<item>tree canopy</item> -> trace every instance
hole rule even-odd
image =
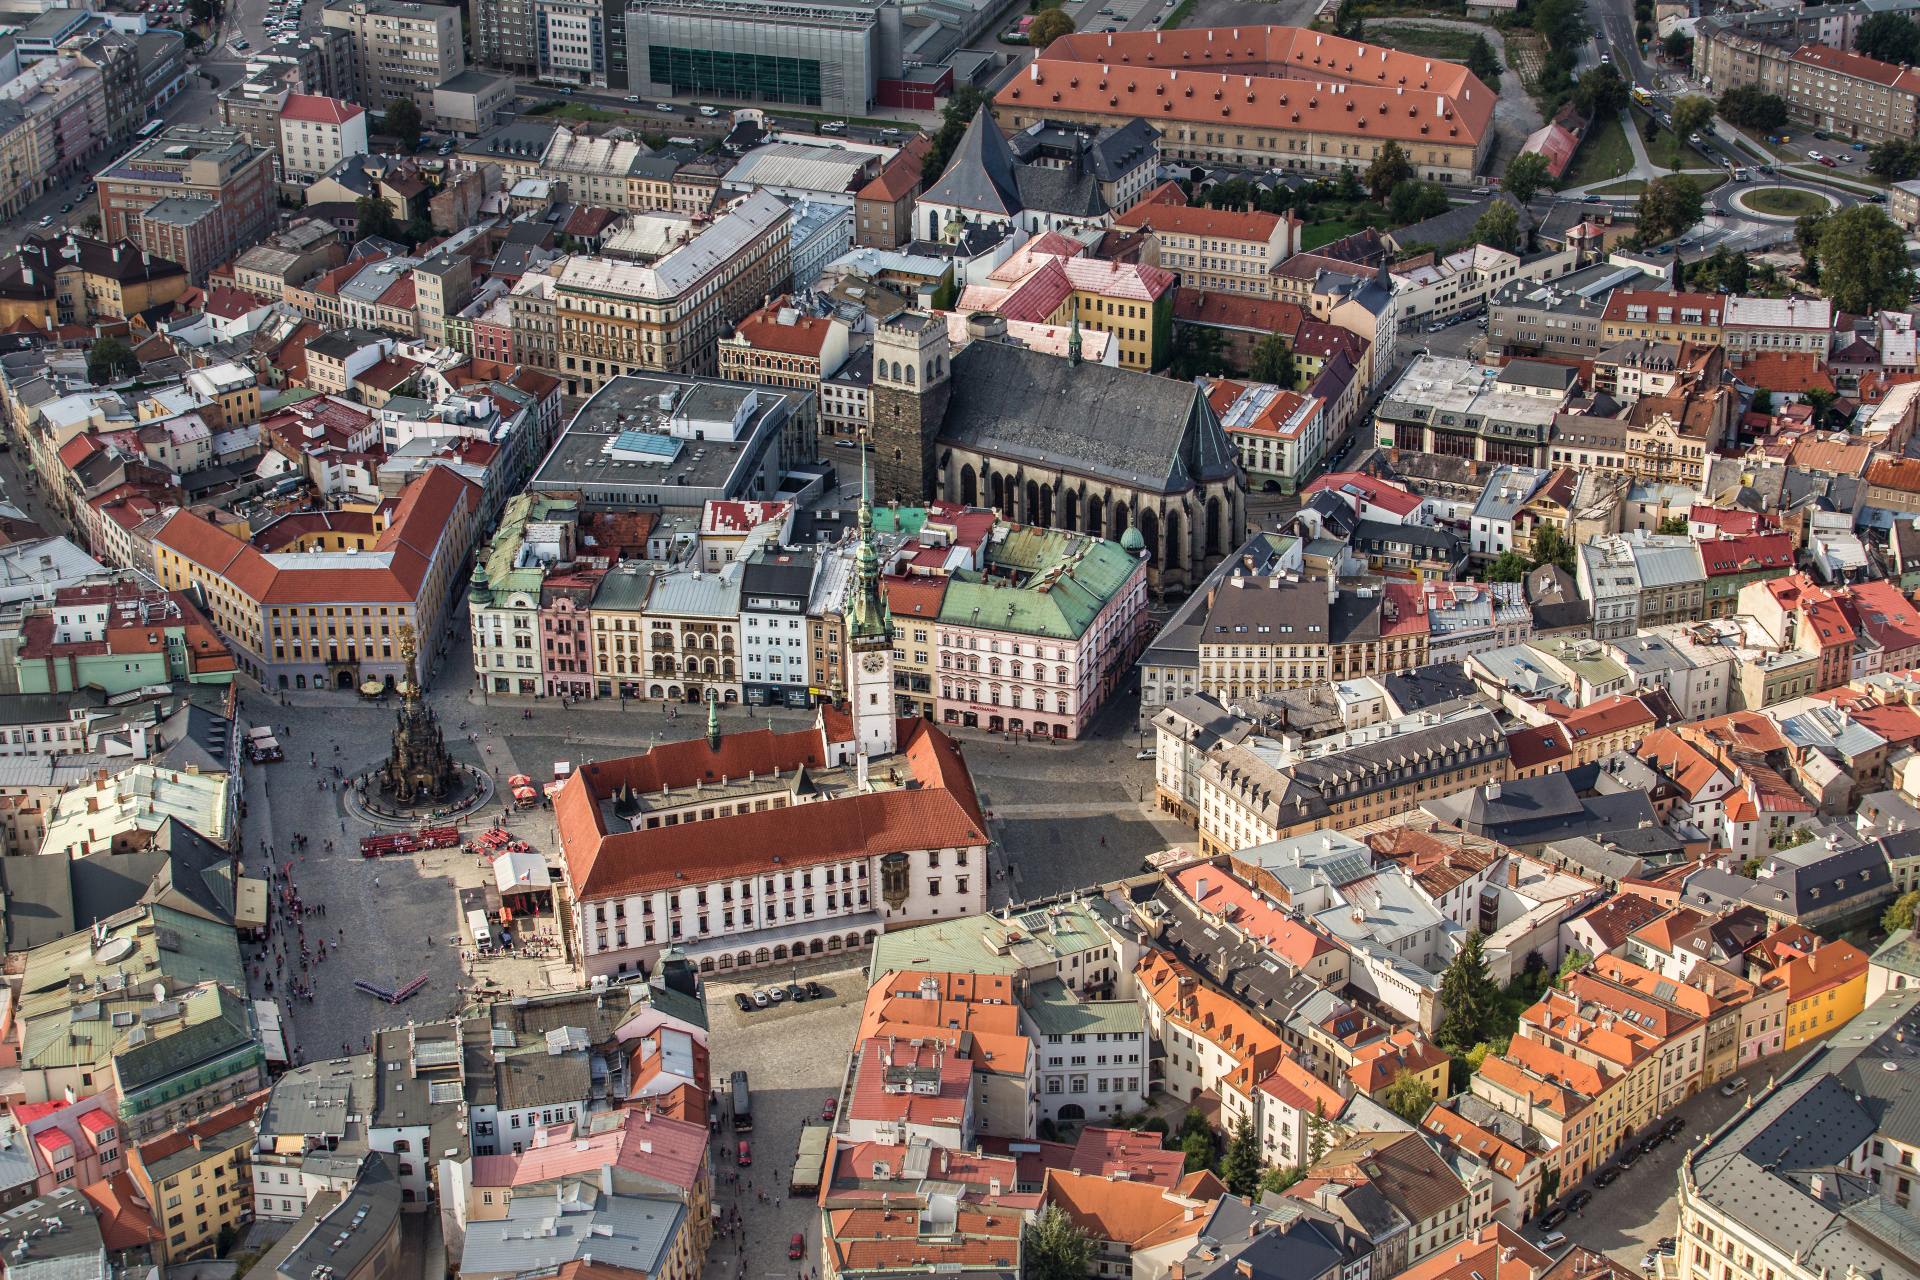
[[[1679,236],[1699,222],[1704,210],[1703,192],[1695,181],[1683,175],[1668,175],[1654,180],[1643,191],[1637,204],[1638,238],[1643,246],[1658,245]]]
[[[1465,61],[1467,68],[1491,89],[1497,91],[1501,82],[1502,65],[1494,48],[1484,35],[1476,35]]]
[[[1250,1114],[1242,1114],[1234,1128],[1220,1166],[1221,1179],[1233,1194],[1239,1196],[1251,1196],[1257,1191],[1262,1165],[1260,1143]]]
[[[1884,912],[1881,922],[1882,928],[1890,932],[1901,929],[1911,929],[1915,926],[1916,910],[1920,908],[1920,890],[1914,890],[1903,894],[1896,898]]]
[[[1419,1076],[1409,1071],[1403,1071],[1378,1095],[1377,1100],[1396,1115],[1411,1124],[1418,1125],[1433,1105],[1435,1098],[1434,1090]]]
[[[1860,204],[1832,214],[1819,232],[1818,253],[1821,288],[1836,309],[1858,315],[1870,314],[1887,307],[1904,307],[1911,293],[1912,280],[1901,231],[1876,204]]]
[[[1873,14],[1862,23],[1855,36],[1854,50],[1862,55],[1896,65],[1910,65],[1920,60],[1920,26],[1904,14],[1890,11]]]
[[[1628,86],[1611,62],[1601,64],[1584,73],[1578,82],[1572,99],[1576,108],[1591,120],[1616,113],[1628,103]]]
[[[1252,352],[1248,372],[1249,378],[1291,390],[1295,377],[1293,355],[1286,341],[1279,333],[1269,333],[1257,343]]]
[[[410,152],[418,146],[422,125],[422,117],[419,107],[411,98],[397,97],[388,103],[383,116],[383,131],[395,138],[402,150]]]
[[[1477,930],[1470,932],[1442,976],[1440,998],[1443,1014],[1435,1036],[1435,1042],[1452,1053],[1464,1053],[1497,1032],[1501,1025],[1500,992],[1492,980],[1487,967],[1482,936]]]
[[[1437,183],[1407,179],[1394,186],[1385,201],[1390,223],[1402,227],[1437,216],[1451,208],[1451,202],[1444,187]]]
[[[1518,252],[1522,246],[1522,231],[1517,209],[1506,200],[1495,200],[1477,220],[1472,228],[1475,242],[1511,252]]]
[[[1502,178],[1503,189],[1523,205],[1528,204],[1538,192],[1552,184],[1547,159],[1538,152],[1521,152],[1510,161]]]
[[[97,385],[138,374],[140,367],[139,361],[129,346],[118,337],[106,336],[94,341],[87,353],[87,372],[89,381]]]
[[[1083,1280],[1091,1268],[1095,1246],[1090,1236],[1057,1204],[1048,1204],[1028,1222],[1023,1232],[1022,1263],[1022,1280]]]
[[[1376,201],[1384,200],[1396,185],[1416,176],[1412,163],[1399,143],[1389,140],[1381,146],[1365,172],[1365,181],[1368,191]]]
[[[1044,9],[1034,17],[1028,31],[1029,42],[1036,51],[1043,50],[1059,37],[1073,33],[1076,29],[1073,19],[1061,8]]]
[[[1788,123],[1787,106],[1784,99],[1768,92],[1758,85],[1745,85],[1723,91],[1718,100],[1718,113],[1729,122],[1742,127],[1768,132],[1776,131]]]
[[[1920,174],[1920,141],[1893,139],[1872,146],[1868,152],[1868,171],[1890,182],[1908,181]]]

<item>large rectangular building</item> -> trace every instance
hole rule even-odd
[[[434,90],[466,68],[460,9],[449,5],[414,3],[409,0],[331,0],[322,13],[324,27],[344,32],[350,39],[354,91],[352,99],[371,109],[383,111],[387,104],[400,97],[414,101],[429,124],[436,121]]]
[[[271,149],[252,144],[240,130],[216,126],[174,125],[141,142],[96,176],[103,238],[110,241],[126,238],[193,268],[176,254],[178,243],[148,244],[146,237],[162,227],[192,224],[198,228],[196,244],[217,263],[264,238],[273,227],[276,205]],[[210,203],[212,211],[190,219],[189,203]],[[144,216],[163,203],[167,206],[156,219]]]
[[[627,9],[625,39],[631,87],[642,96],[694,95],[704,98],[811,107],[840,114],[864,114],[877,97],[879,80],[897,75],[901,59],[900,6],[876,0],[639,0]]]
[[[1114,126],[1142,118],[1159,131],[1164,158],[1214,166],[1323,173],[1367,167],[1388,140],[1400,144],[1422,181],[1471,182],[1490,147],[1495,94],[1464,66],[1302,28],[1270,26],[1079,33],[1058,39],[994,96],[994,113],[1005,129],[1020,129],[1044,120]]]

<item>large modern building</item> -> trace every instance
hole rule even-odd
[[[428,122],[436,122],[434,90],[466,68],[460,9],[453,6],[398,0],[330,0],[323,12],[323,25],[328,29],[342,31],[350,38],[355,102],[382,112],[387,104],[398,98],[412,99]]]
[[[1800,7],[1764,7],[1757,13],[1721,13],[1700,20],[1694,47],[1694,71],[1714,92],[1754,85],[1784,100],[1790,119],[1799,125],[1833,132],[1846,139],[1871,142],[1912,137],[1920,124],[1920,71],[1851,52],[1858,27],[1875,12],[1912,12],[1913,4],[1900,0],[1892,4],[1855,4]]]
[[[1911,1276],[1920,1272],[1920,1222],[1911,1209],[1920,1143],[1920,1091],[1911,1047],[1920,1031],[1920,991],[1891,991],[1841,1027],[1769,1089],[1684,1158],[1679,1173],[1679,1239],[1671,1273],[1678,1280],[1824,1280],[1839,1276]]]
[[[1161,153],[1168,159],[1212,166],[1321,173],[1365,168],[1388,140],[1399,143],[1423,181],[1471,182],[1490,149],[1495,94],[1463,66],[1302,28],[1270,26],[1077,33],[1057,40],[994,96],[994,110],[1003,127],[1013,131],[1046,120],[1115,126],[1140,118],[1161,132]]]
[[[631,87],[642,96],[695,95],[706,98],[810,107],[841,114],[864,114],[878,96],[881,78],[896,75],[901,59],[902,7],[888,0],[638,0],[625,11],[625,41]]]
[[[103,239],[131,239],[186,266],[198,280],[207,270],[260,240],[272,229],[276,210],[272,149],[251,144],[239,130],[215,126],[173,125],[144,140],[96,176]],[[168,228],[191,228],[191,233],[175,237]]]
[[[652,370],[705,373],[715,369],[717,343],[771,294],[785,289],[789,275],[791,209],[781,198],[763,191],[751,194],[700,233],[645,264],[585,255],[569,259],[556,278],[553,298],[559,345],[559,371],[569,396],[590,395],[610,378]]]

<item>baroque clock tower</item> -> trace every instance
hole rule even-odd
[[[891,754],[897,749],[897,726],[893,677],[893,623],[879,591],[879,559],[874,540],[872,510],[868,496],[865,459],[863,450],[862,493],[859,509],[859,544],[854,592],[845,614],[849,663],[848,684],[857,750],[871,759]]]

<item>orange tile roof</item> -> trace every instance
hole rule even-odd
[[[1339,1091],[1316,1076],[1283,1048],[1275,1059],[1271,1070],[1260,1079],[1254,1087],[1305,1115],[1336,1116],[1344,1105],[1344,1100]]]
[[[1139,117],[1162,129],[1171,121],[1396,139],[1407,143],[1475,146],[1490,127],[1496,95],[1463,66],[1297,27],[1269,26],[1072,34],[1057,40],[994,96],[996,110]]]
[[[857,194],[856,199],[894,202],[903,199],[919,185],[922,179],[924,158],[931,148],[932,139],[924,134],[919,134],[909,141]]]
[[[280,112],[280,118],[339,126],[364,113],[364,109],[355,103],[327,96],[296,93],[289,94]]]
[[[1504,1224],[1490,1223],[1468,1240],[1441,1249],[1420,1262],[1399,1273],[1399,1280],[1535,1280],[1554,1264],[1552,1258]]]
[[[890,575],[882,580],[882,593],[890,613],[896,618],[911,616],[937,619],[950,579],[944,575],[923,574],[911,576]]]
[[[1425,1072],[1448,1061],[1446,1053],[1409,1030],[1402,1028],[1383,1038],[1361,1047],[1356,1052],[1357,1061],[1346,1073],[1361,1092],[1370,1096],[1389,1085],[1404,1072]]]
[[[1704,293],[1679,293],[1647,289],[1636,290],[1615,289],[1608,297],[1603,317],[1606,321],[1616,323],[1649,323],[1663,325],[1688,324],[1721,325],[1724,295]],[[1699,318],[1682,318],[1682,312],[1697,313]],[[1631,313],[1642,310],[1644,314],[1636,315]]]
[[[1203,912],[1229,920],[1237,929],[1259,942],[1295,969],[1305,969],[1316,958],[1339,949],[1337,944],[1276,907],[1241,881],[1217,867],[1194,865],[1181,868],[1172,875],[1177,885]]]
[[[1812,43],[1800,46],[1789,58],[1794,63],[1834,72],[1854,78],[1866,80],[1884,87],[1893,87],[1910,94],[1920,95],[1920,78],[1907,68],[1822,44]]]
[[[1868,468],[1867,477],[1869,484],[1909,493],[1920,494],[1920,459],[1882,457],[1872,462]]]
[[[1528,1153],[1495,1132],[1474,1123],[1458,1113],[1443,1106],[1435,1105],[1420,1122],[1422,1127],[1444,1138],[1459,1150],[1479,1160],[1510,1180],[1521,1174],[1532,1157]]]
[[[818,358],[833,329],[834,322],[828,317],[797,313],[791,322],[782,322],[780,312],[790,306],[789,297],[783,295],[743,318],[736,327],[735,336],[756,350]]]
[[[102,1243],[107,1250],[115,1253],[147,1247],[159,1238],[150,1209],[141,1203],[143,1198],[136,1183],[127,1172],[123,1171],[80,1188],[80,1192],[95,1212]]]
[[[1294,335],[1307,319],[1306,311],[1295,303],[1223,293],[1210,293],[1183,287],[1177,291],[1175,301],[1175,319],[1188,323]]]
[[[620,787],[644,784],[663,768],[655,752],[691,771],[689,783],[708,773],[717,778],[722,761],[746,758],[724,738],[717,753],[701,738],[669,744],[639,756],[590,764],[576,771],[554,799],[555,816],[575,897],[623,896],[688,882],[750,873],[768,865],[774,850],[780,850],[784,867],[801,866],[908,850],[985,846],[986,826],[967,770],[950,738],[922,720],[901,721],[901,760],[917,788],[862,793],[677,826],[609,833],[601,813],[600,799]],[[826,757],[815,737],[814,767]],[[729,776],[745,776],[747,768],[730,768]]]
[[[1651,727],[1656,719],[1639,698],[1626,694],[1613,694],[1592,703],[1562,718],[1562,722],[1575,742],[1637,727]]]
[[[1282,1046],[1279,1038],[1246,1009],[1224,995],[1203,985],[1192,970],[1165,953],[1154,951],[1143,957],[1136,971],[1141,986],[1166,1018],[1213,1046],[1236,1063],[1243,1063],[1258,1053],[1277,1050]]]
[[[1869,958],[1862,950],[1843,940],[1836,940],[1819,947],[1810,954],[1794,958],[1773,976],[1783,977],[1790,1002],[1798,1002],[1846,984],[1865,974],[1869,965]]]
[[[1131,229],[1146,229],[1212,238],[1268,243],[1283,223],[1281,216],[1257,211],[1215,209],[1149,199],[1137,203],[1115,219],[1115,226]]]
[[[1145,1247],[1150,1238],[1177,1239],[1179,1234],[1163,1235],[1167,1228],[1178,1225],[1196,1235],[1206,1225],[1203,1215],[1188,1213],[1194,1202],[1158,1186],[1096,1175],[1049,1169],[1043,1191],[1043,1200],[1062,1209],[1077,1227],[1087,1232],[1096,1241],[1114,1241],[1132,1248]]]
[[[1668,729],[1659,729],[1645,736],[1635,751],[1638,758],[1658,769],[1690,798],[1699,798],[1720,771],[1717,765],[1685,739]]]

